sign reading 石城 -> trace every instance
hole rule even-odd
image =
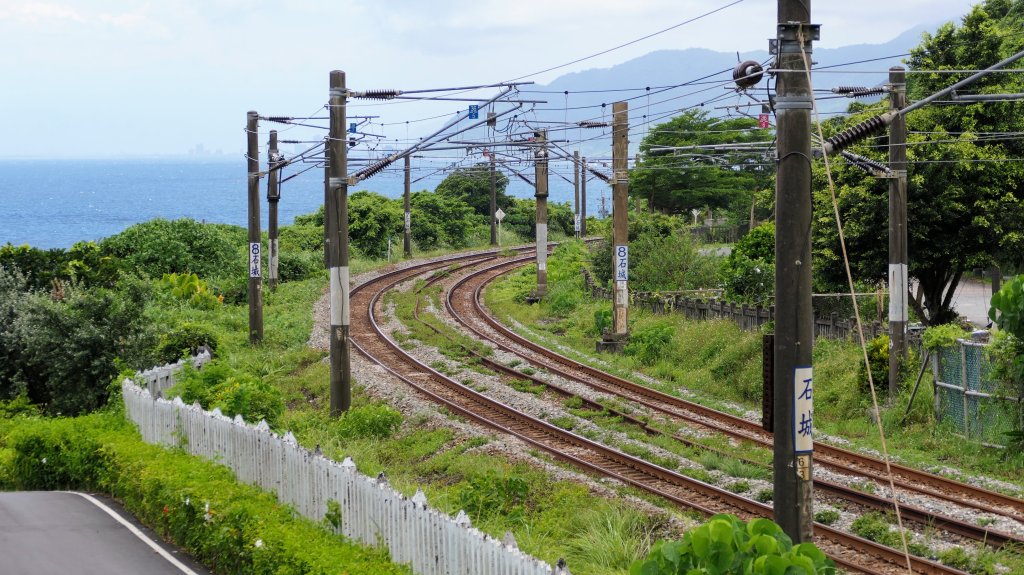
[[[628,281],[628,245],[617,245],[615,248],[615,281]]]
[[[794,445],[794,452],[798,454],[813,452],[813,379],[811,367],[799,367],[794,370],[794,419],[793,423]]]
[[[261,278],[261,244],[258,242],[251,242],[249,252],[249,260],[248,264],[250,272],[249,275],[250,278]]]

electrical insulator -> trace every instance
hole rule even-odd
[[[348,141],[348,145],[350,148],[355,146],[356,144],[356,139],[354,138],[349,138]]]
[[[763,69],[757,61],[752,60],[748,60],[737,64],[733,71],[733,80],[739,89],[746,89],[757,84],[763,76]]]
[[[588,121],[581,121],[577,123],[580,128],[601,128],[606,127],[609,125],[605,122],[592,121],[586,120]]]
[[[290,117],[278,116],[270,116],[265,118],[267,121],[279,123],[288,123],[294,119]]]
[[[839,86],[831,89],[833,93],[845,95],[854,98],[864,97],[884,93],[887,91],[885,87],[866,87],[844,86]]]
[[[488,112],[487,117],[487,126],[492,127],[496,127],[496,121],[497,117],[496,113],[492,112]]]
[[[869,135],[882,131],[886,126],[886,122],[881,116],[877,116],[850,128],[826,140],[826,143],[830,144],[833,151],[838,151],[859,140]]]
[[[882,163],[872,159],[846,151],[842,151],[841,154],[849,163],[870,173],[875,173],[879,172],[886,173],[890,172],[889,167]]]
[[[359,93],[354,93],[353,96],[356,97],[368,99],[376,99],[385,100],[392,99],[401,93],[399,90],[389,89],[383,89],[381,90],[369,90]]]

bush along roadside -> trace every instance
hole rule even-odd
[[[281,575],[350,573],[409,574],[408,568],[391,563],[386,550],[368,548],[354,544],[297,515],[291,507],[279,504],[273,495],[237,482],[228,468],[145,443],[118,413],[99,413],[76,418],[42,419],[29,416],[6,420],[7,425],[0,427],[0,459],[8,470],[2,478],[15,489],[82,489],[106,492],[123,502],[126,508],[161,535],[179,545],[216,572],[227,574],[270,574]]]

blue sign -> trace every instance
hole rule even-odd
[[[469,119],[478,119],[479,111],[479,105],[469,105],[468,114],[469,112]]]
[[[357,123],[353,122],[349,122],[348,132],[351,133],[357,133]]]

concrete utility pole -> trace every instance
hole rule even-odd
[[[813,447],[813,381],[812,362],[813,324],[811,278],[811,112],[813,100],[807,69],[813,39],[817,39],[817,27],[809,24],[811,0],[778,0],[777,80],[775,109],[777,122],[776,253],[775,296],[776,303],[774,369],[774,519],[795,544],[813,541],[812,457]]]
[[[889,180],[889,314],[890,339],[889,368],[889,398],[895,398],[898,392],[898,376],[901,363],[905,360],[907,350],[906,335],[908,321],[907,298],[908,290],[907,209],[907,177],[906,116],[898,115],[889,126],[889,162],[892,176]],[[906,106],[906,81],[904,68],[897,66],[889,69],[890,111],[899,110]]]
[[[613,236],[613,267],[614,285],[613,316],[613,338],[624,343],[628,336],[628,163],[628,102],[615,102],[612,107],[612,188]]]
[[[537,148],[535,152],[535,178],[536,218],[536,250],[537,272],[537,285],[533,296],[538,300],[546,295],[547,287],[547,272],[546,268],[547,254],[547,227],[548,217],[547,210],[548,188],[548,165],[547,130],[542,130],[535,133]]]
[[[350,340],[349,271],[347,197],[348,188],[347,172],[347,142],[345,128],[347,95],[344,72],[336,70],[330,72],[329,113],[330,118],[328,148],[330,152],[329,175],[330,200],[325,210],[328,218],[332,223],[332,231],[330,251],[330,314],[331,318],[330,335],[330,410],[332,416],[337,416],[349,409],[351,403]]]
[[[278,260],[279,256],[278,247],[278,206],[280,198],[279,178],[280,174],[278,167],[282,163],[278,148],[277,131],[271,129],[269,138],[268,157],[268,185],[267,190],[268,212],[268,247],[269,251],[268,268],[268,285],[271,291],[275,291],[279,282],[278,271]]]
[[[587,233],[586,225],[587,211],[586,189],[587,175],[587,162],[585,157],[581,158],[580,170],[582,174],[580,190],[580,237],[586,237]]]
[[[404,223],[403,242],[404,258],[412,258],[411,218],[411,159],[408,154],[404,159]]]
[[[261,342],[263,338],[263,325],[261,255],[261,229],[259,183],[258,134],[258,113],[250,110],[247,114],[247,156],[248,178],[248,236],[249,248],[247,254],[249,274],[248,289],[249,325],[249,339],[252,344]]]
[[[497,209],[496,196],[497,191],[496,188],[497,184],[496,173],[495,156],[492,151],[489,156],[490,197],[490,245],[497,246],[498,242],[497,221],[496,214]]]
[[[580,238],[580,232],[581,228],[580,219],[580,189],[581,169],[580,156],[578,151],[574,151],[573,155],[574,175],[574,230],[576,238]],[[585,173],[583,177],[585,180]]]

